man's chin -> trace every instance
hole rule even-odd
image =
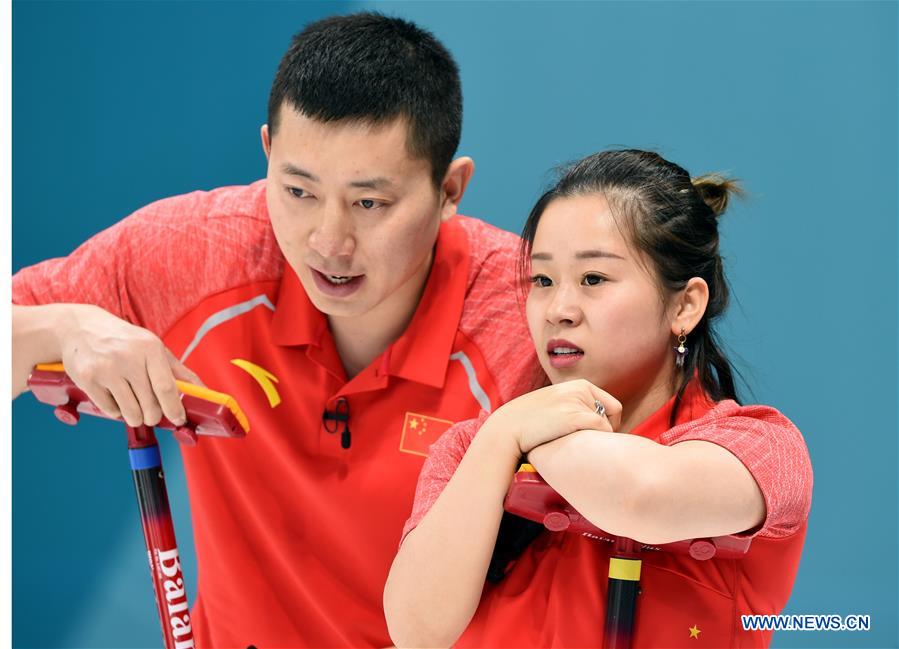
[[[343,318],[352,317],[358,317],[362,316],[370,310],[365,303],[356,296],[340,299],[322,295],[317,291],[307,291],[310,300],[317,310],[329,317],[339,317]]]

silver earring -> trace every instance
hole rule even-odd
[[[686,338],[685,330],[682,328],[677,340],[678,345],[675,349],[676,354],[676,367],[683,367],[688,350],[689,349],[685,346]]]

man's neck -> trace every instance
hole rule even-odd
[[[348,379],[352,379],[364,369],[400,336],[408,322],[404,323],[402,327],[373,327],[364,319],[351,319],[329,318],[330,325],[337,350]]]
[[[364,315],[357,317],[328,316],[329,324],[338,354],[345,370],[348,380],[356,376],[403,334],[414,316],[424,291],[433,261],[433,252],[418,273],[386,300]]]

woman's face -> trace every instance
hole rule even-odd
[[[531,285],[527,300],[527,318],[540,363],[553,383],[584,377],[611,394],[624,404],[654,388],[671,385],[674,373],[674,354],[672,348],[672,307],[663,304],[648,261],[630,246],[617,226],[603,195],[592,194],[553,200],[545,209],[534,237],[531,259]]]

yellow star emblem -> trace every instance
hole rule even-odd
[[[689,630],[691,639],[698,639],[699,635],[702,631],[694,624]]]
[[[399,450],[406,453],[427,457],[429,446],[444,432],[452,425],[452,421],[406,411],[404,418]]]

